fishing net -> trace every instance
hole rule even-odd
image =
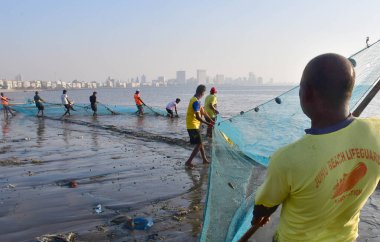
[[[298,92],[298,86],[265,103],[231,118],[222,121],[219,116],[214,131],[212,158],[212,163],[210,168],[208,192],[202,233],[199,241],[237,241],[250,227],[250,222],[252,218],[253,204],[253,199],[257,186],[261,184],[260,177],[268,163],[271,154],[279,148],[295,141],[305,134],[303,130],[310,127],[310,122],[300,108]],[[351,61],[355,65],[356,81],[350,104],[351,112],[356,107],[380,77],[380,41],[367,48],[362,50],[350,57]]]
[[[98,102],[97,107],[97,115],[112,115],[133,114],[137,114],[137,106],[107,105]],[[65,113],[66,109],[62,104],[56,103],[44,103],[44,115],[51,117],[56,117],[61,116]],[[34,103],[27,103],[21,104],[10,105],[10,108],[18,112],[28,116],[33,116],[37,115],[38,110]],[[88,116],[93,114],[90,104],[74,104],[72,109],[75,109],[70,111],[72,115]],[[166,116],[166,111],[153,107],[144,104],[144,114],[162,116]]]

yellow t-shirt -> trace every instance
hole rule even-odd
[[[204,107],[206,112],[211,118],[215,118],[216,116],[216,115],[213,109],[210,108],[210,105],[215,106],[213,105],[217,104],[217,99],[216,95],[212,94],[211,94],[207,96],[205,100],[205,104]]]
[[[188,106],[186,118],[186,123],[187,129],[199,129],[200,125],[200,121],[196,119],[196,112],[199,112],[201,107],[200,102],[195,96],[191,98]]]
[[[283,148],[276,152],[271,158],[268,169],[266,179],[256,192],[255,204],[270,207],[282,204],[280,223],[277,231],[278,241],[329,241],[333,242],[344,241],[354,241],[358,235],[358,226],[360,211],[365,204],[368,198],[376,188],[380,178],[380,119],[355,119],[351,124],[334,132],[318,135],[306,135],[298,141]]]

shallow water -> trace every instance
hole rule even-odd
[[[174,241],[196,241],[201,228],[204,201],[207,189],[207,167],[200,164],[200,158],[196,158],[196,170],[184,170],[183,164],[190,154],[192,147],[186,143],[188,139],[183,116],[189,99],[192,95],[192,89],[175,89],[171,88],[155,89],[142,89],[144,101],[153,106],[165,107],[166,103],[177,97],[182,99],[179,119],[151,116],[139,117],[131,115],[110,116],[100,116],[96,117],[75,115],[65,120],[18,116],[7,120],[1,119],[0,162],[0,241],[30,241],[43,234],[77,232],[81,241],[153,241],[157,240]],[[276,96],[289,87],[242,87],[230,88],[219,89],[219,100],[220,110],[223,116],[229,116],[251,108],[265,100]],[[380,232],[380,219],[379,215],[380,195],[378,189],[368,202],[362,213],[358,241],[378,241]],[[121,224],[111,223],[112,219],[120,215],[127,215],[133,217],[152,217],[155,223],[149,231],[130,231]],[[129,89],[103,89],[98,91],[99,99],[106,103],[131,105],[133,100],[131,96],[133,91]],[[252,241],[269,241],[275,224],[259,230]],[[87,90],[70,90],[68,95],[78,102],[86,102],[91,91]],[[368,116],[379,114],[380,97],[377,97],[363,115]],[[41,97],[51,101],[59,101],[60,92],[56,91],[41,92]],[[16,92],[7,94],[19,102],[27,96],[32,96],[32,92]],[[96,215],[93,207],[100,203],[105,211]],[[75,188],[69,188],[68,183],[74,179],[79,185]]]

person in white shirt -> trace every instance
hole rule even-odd
[[[175,116],[178,117],[177,108],[177,106],[181,100],[178,97],[176,100],[168,103],[166,107],[166,110],[168,114],[166,115],[169,117],[173,118],[174,116],[174,115],[173,111],[174,109],[176,114]]]
[[[63,94],[61,95],[61,99],[62,103],[66,109],[66,112],[61,116],[64,117],[67,113],[70,117],[70,110],[74,110],[75,111],[72,106],[72,102],[68,99],[68,97],[66,93],[67,93],[67,90],[63,90]]]

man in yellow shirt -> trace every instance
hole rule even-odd
[[[212,126],[215,122],[209,122],[203,119],[202,119],[201,115],[203,115],[207,118],[211,119],[204,110],[204,109],[201,105],[200,99],[203,97],[206,90],[206,87],[203,85],[199,85],[196,90],[195,94],[190,100],[187,111],[186,120],[186,124],[189,136],[190,136],[190,143],[195,145],[195,146],[188,160],[186,161],[185,166],[192,168],[193,166],[192,161],[195,156],[200,150],[204,165],[210,163],[207,159],[202,142],[200,131],[200,127],[201,123]]]
[[[216,95],[217,91],[215,87],[212,87],[210,90],[210,95],[207,96],[205,100],[205,110],[208,115],[211,119],[206,121],[212,122],[211,121],[211,120],[215,122],[216,118],[216,115],[220,113],[218,112],[217,107],[217,99]],[[208,126],[207,131],[207,135],[208,137],[212,137],[212,126]]]
[[[349,111],[349,103],[355,79],[355,72],[350,62],[345,58],[336,54],[326,54],[315,57],[307,64],[302,76],[299,93],[302,110],[311,120],[311,127],[301,139],[277,151],[271,158],[264,183],[258,189],[255,197],[254,218],[252,222],[253,226],[262,226],[268,222],[271,214],[282,204],[279,226],[274,238],[275,241],[329,241],[333,242],[344,241],[355,241],[358,235],[358,227],[360,211],[379,183],[380,175],[380,119],[364,119],[354,118]]]

